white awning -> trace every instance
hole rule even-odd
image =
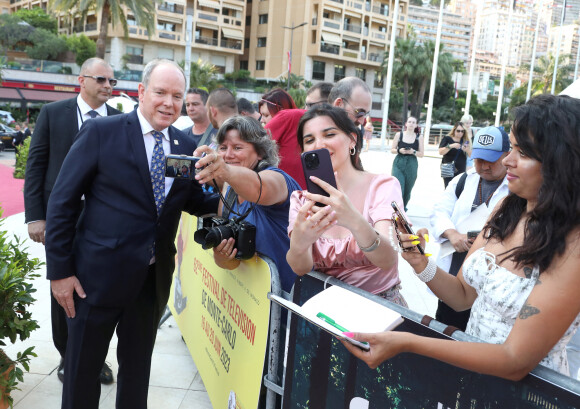
[[[330,44],[341,46],[342,45],[342,41],[340,36],[336,34],[326,32],[322,32],[321,34],[324,42]]]
[[[216,25],[213,25],[209,23],[197,22],[196,23],[196,27],[204,28],[213,30],[217,30],[220,28]]]
[[[232,39],[243,40],[244,38],[243,32],[240,30],[223,27],[222,28],[221,27],[222,31],[224,37],[230,38]]]
[[[243,7],[241,6],[231,5],[223,2],[222,7],[238,11],[243,11]]]
[[[210,0],[198,0],[198,4],[201,6],[207,7],[215,9],[220,9],[221,11],[221,7],[219,2]]]

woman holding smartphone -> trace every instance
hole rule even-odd
[[[507,169],[508,187],[511,193],[500,203],[473,244],[457,277],[447,274],[436,267],[434,261],[414,251],[410,236],[400,234],[403,247],[413,249],[402,254],[418,275],[440,299],[457,311],[472,309],[466,332],[488,343],[476,343],[427,338],[403,332],[389,332],[373,334],[354,334],[356,340],[370,342],[370,352],[362,352],[345,344],[350,351],[373,367],[401,352],[410,352],[430,357],[473,371],[514,380],[521,379],[539,364],[568,375],[568,365],[565,347],[580,324],[580,216],[580,101],[566,96],[541,95],[516,108],[510,138],[513,150],[502,160]]]
[[[459,174],[465,172],[467,157],[471,155],[471,145],[464,126],[461,122],[457,122],[452,129],[449,134],[442,139],[439,146],[439,154],[442,155],[442,164],[454,162],[455,169],[452,177],[443,177],[445,189],[452,179]]]
[[[360,146],[356,144],[357,130],[345,111],[325,104],[313,107],[301,118],[297,132],[298,142],[303,152],[324,149],[328,150],[336,177],[337,189],[314,176],[310,179],[330,195],[328,196],[313,194],[306,191],[294,192],[291,197],[289,232],[290,238],[290,248],[287,254],[288,263],[296,274],[304,275],[313,270],[320,271],[396,303],[408,306],[400,293],[400,281],[398,273],[398,254],[389,243],[391,239],[390,230],[392,213],[391,202],[396,201],[401,207],[402,203],[400,187],[395,178],[387,175],[376,175],[364,171],[360,161]],[[315,206],[318,201],[323,207]]]
[[[417,157],[424,157],[424,146],[423,137],[417,124],[417,119],[411,115],[407,120],[405,126],[405,130],[395,135],[392,144],[391,153],[396,154],[392,168],[392,175],[398,179],[401,185],[405,210],[407,210],[407,205],[410,199],[411,193],[417,177],[418,163]]]

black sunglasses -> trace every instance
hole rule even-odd
[[[347,99],[343,98],[341,99],[348,104],[353,110],[355,118],[359,119],[366,116],[367,114],[367,112],[363,109],[359,109],[354,107]]]
[[[107,78],[102,76],[84,75],[83,76],[83,77],[95,79],[98,84],[104,84],[108,79],[109,84],[113,87],[117,85],[118,80],[114,78]]]

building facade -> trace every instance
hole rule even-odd
[[[462,15],[444,9],[441,37],[441,43],[443,46],[443,50],[452,54],[454,58],[463,62],[465,68],[467,68],[470,60],[470,48],[472,29],[472,21]],[[439,8],[427,5],[422,7],[414,6],[409,6],[409,14],[408,21],[410,26],[412,26],[418,42],[423,43],[430,40],[434,42],[436,38],[439,15]]]

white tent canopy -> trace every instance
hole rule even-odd
[[[580,98],[580,79],[578,79],[571,84],[565,89],[559,94],[561,95],[567,95],[576,98]]]

